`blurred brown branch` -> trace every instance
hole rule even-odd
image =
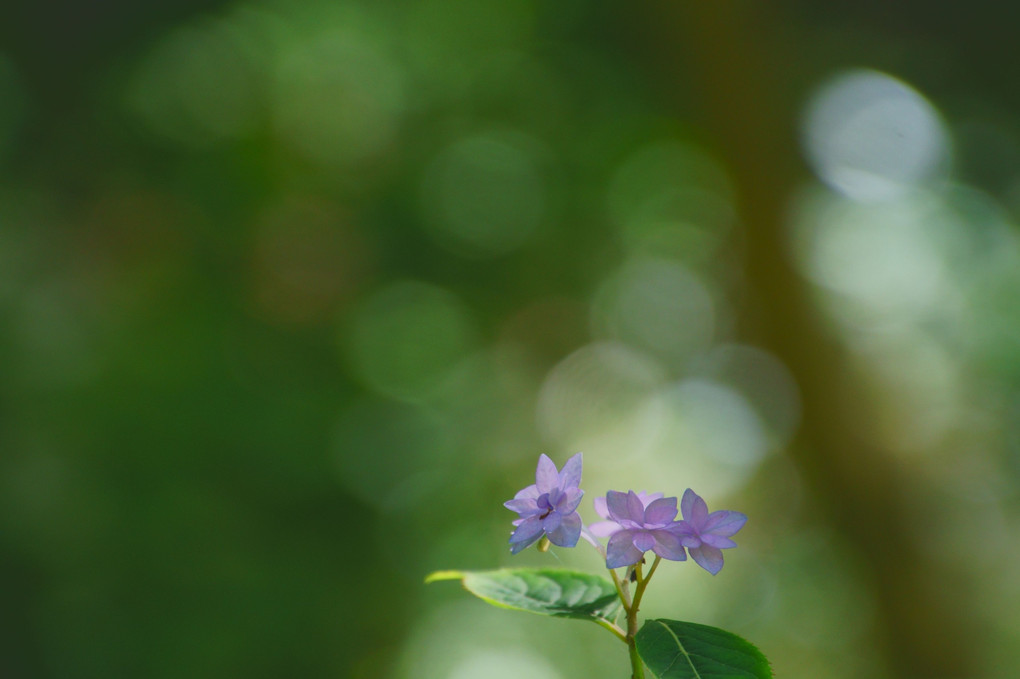
[[[792,54],[785,54],[779,8],[744,2],[663,2],[650,19],[655,24],[657,58],[675,70],[675,78],[692,80],[701,118],[733,174],[744,228],[747,294],[743,311],[744,333],[774,351],[790,368],[802,389],[804,417],[800,435],[790,453],[811,490],[812,500],[863,557],[864,579],[873,586],[880,616],[871,640],[882,649],[891,675],[904,678],[973,677],[977,671],[973,646],[960,642],[970,634],[965,602],[946,567],[931,563],[919,550],[904,511],[904,486],[911,482],[891,454],[849,431],[851,425],[870,422],[866,399],[847,398],[844,388],[854,389],[840,345],[825,331],[810,301],[806,285],[786,259],[784,211],[799,174],[794,125],[797,117],[789,92]]]

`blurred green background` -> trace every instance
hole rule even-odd
[[[645,2],[498,0],[154,2],[6,2],[0,16],[0,670],[4,678],[164,677],[625,678],[624,648],[598,627],[495,610],[448,584],[422,585],[429,570],[543,564],[599,569],[591,549],[508,555],[511,514],[500,503],[532,480],[537,456],[585,453],[583,517],[596,519],[588,499],[611,489],[701,493],[711,508],[745,511],[751,518],[715,579],[688,562],[659,569],[643,612],[722,626],[756,642],[782,677],[947,679],[1012,677],[1020,657],[1020,226],[1020,58],[1014,37],[1020,9],[989,0],[968,3],[966,13],[923,2]]]

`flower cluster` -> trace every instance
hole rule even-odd
[[[560,472],[546,455],[541,455],[536,472],[536,483],[518,492],[505,506],[520,515],[513,523],[516,527],[510,539],[511,553],[516,554],[544,536],[555,545],[566,547],[575,546],[584,530],[593,537],[587,538],[603,552],[609,569],[638,564],[649,550],[661,558],[683,562],[689,555],[700,566],[713,575],[719,572],[723,565],[722,549],[734,548],[737,544],[730,538],[743,527],[748,517],[739,512],[723,510],[709,513],[705,501],[690,488],[686,489],[679,503],[676,497],[667,498],[659,493],[609,491],[606,496],[594,499],[595,512],[604,520],[585,528],[577,511],[583,493],[580,489],[582,458],[580,452],[569,459]],[[604,551],[594,538],[608,538]]]

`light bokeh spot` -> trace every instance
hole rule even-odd
[[[912,320],[940,305],[951,303],[950,284],[944,260],[944,250],[952,247],[956,225],[942,214],[942,205],[937,196],[925,193],[917,193],[880,203],[863,203],[848,200],[837,195],[818,193],[800,200],[796,213],[794,244],[802,269],[814,283],[841,296],[846,304],[833,310],[848,318],[862,315],[879,316],[900,322]]]
[[[705,497],[721,496],[739,489],[764,458],[769,448],[768,438],[760,418],[743,394],[729,386],[712,380],[691,378],[669,385],[657,393],[650,404],[663,420],[651,450],[656,473],[677,481],[680,486],[675,492],[682,492],[684,487],[692,487]]]
[[[582,450],[593,455],[619,456],[623,450],[629,456],[646,448],[655,438],[661,423],[660,415],[647,407],[648,397],[656,391],[663,381],[663,368],[652,359],[619,343],[602,342],[584,346],[565,358],[548,373],[539,393],[537,417],[540,430],[551,443],[564,450]]]
[[[348,166],[377,156],[390,148],[401,125],[405,96],[404,74],[400,64],[380,41],[373,38],[374,32],[353,17],[309,35],[299,35],[283,48],[283,55],[276,67],[272,99],[275,128],[282,139],[306,159],[332,166]]]
[[[351,365],[374,391],[404,400],[422,400],[434,393],[457,365],[475,347],[475,332],[469,314],[454,295],[436,286],[416,281],[400,281],[389,285],[370,296],[354,314],[347,344]]]
[[[341,484],[354,496],[384,512],[406,512],[431,492],[442,487],[443,475],[448,466],[441,463],[452,455],[453,448],[443,421],[432,413],[413,405],[381,400],[364,400],[345,409],[334,430],[335,458]]]
[[[489,679],[518,679],[523,676],[532,679],[561,679],[562,675],[540,656],[523,649],[492,648],[478,650],[457,662],[448,676],[449,679],[475,679],[483,676]]]
[[[189,145],[200,145],[253,133],[262,112],[265,64],[261,60],[266,47],[254,33],[241,24],[222,19],[184,27],[168,33],[137,66],[126,91],[126,106],[149,130],[172,141]]]
[[[859,200],[877,200],[892,197],[935,178],[947,165],[949,150],[948,135],[936,109],[920,94],[906,83],[886,74],[869,70],[855,70],[834,77],[815,92],[807,108],[802,134],[806,154],[816,173],[830,187],[851,198]]]
[[[690,357],[706,350],[713,338],[715,319],[713,302],[709,292],[696,276],[677,263],[662,259],[638,258],[629,262],[605,283],[596,295],[593,305],[593,322],[597,334],[612,338],[647,352],[672,367],[680,366]]]
[[[703,377],[726,385],[738,391],[756,411],[767,431],[772,449],[780,449],[790,441],[800,423],[802,410],[800,390],[793,376],[785,364],[773,355],[757,347],[739,344],[725,344],[714,348],[696,363],[692,370],[695,376]]]
[[[546,208],[546,191],[540,169],[539,146],[536,140],[514,133],[476,135],[461,139],[444,148],[426,169],[421,188],[421,201],[427,227],[437,241],[458,254],[485,256],[507,253],[524,245],[541,223]]]
[[[612,176],[607,194],[607,209],[609,217],[619,229],[623,242],[634,252],[653,252],[687,261],[709,257],[723,244],[734,222],[735,213],[732,204],[732,188],[725,172],[714,158],[693,146],[672,140],[653,142],[638,149],[625,158]]]

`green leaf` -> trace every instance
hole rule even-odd
[[[647,620],[635,637],[638,653],[649,669],[660,679],[770,679],[773,675],[767,659],[755,646],[737,635],[710,626],[664,619]]]
[[[595,621],[611,621],[619,609],[619,601],[614,584],[603,578],[585,573],[568,570],[517,568],[485,571],[441,571],[430,574],[426,579],[426,583],[442,580],[458,579],[469,592],[495,606],[557,617],[564,617]]]

